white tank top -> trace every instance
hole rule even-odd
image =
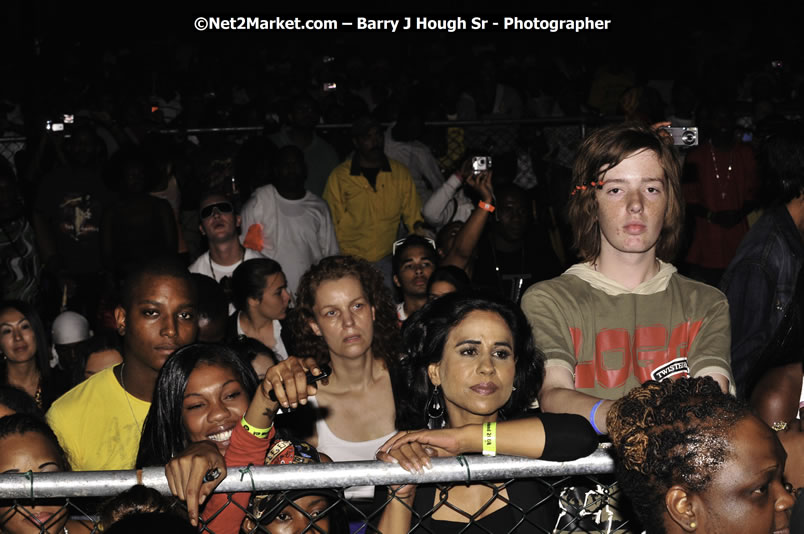
[[[375,460],[376,453],[380,446],[396,434],[396,430],[384,436],[372,440],[357,442],[344,440],[338,437],[331,431],[324,418],[318,418],[315,424],[318,441],[317,450],[330,456],[334,462]],[[374,486],[362,486],[348,489],[344,492],[347,499],[373,499],[374,493]],[[317,410],[319,406],[315,397],[311,397],[310,402]]]

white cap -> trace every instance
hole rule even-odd
[[[63,345],[75,343],[86,340],[92,337],[92,332],[89,327],[87,319],[75,312],[69,311],[65,311],[55,318],[52,327],[53,344],[58,345]]]

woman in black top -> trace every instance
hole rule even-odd
[[[405,323],[402,334],[404,350],[401,381],[409,386],[409,394],[397,400],[397,428],[405,429],[381,448],[377,459],[398,463],[410,471],[418,471],[429,466],[430,456],[452,456],[465,453],[504,454],[565,461],[590,454],[597,445],[596,434],[584,418],[572,415],[543,414],[536,417],[524,417],[540,388],[543,376],[543,356],[534,346],[529,325],[519,308],[506,301],[453,293],[432,301]],[[409,485],[390,489],[393,495],[381,518],[379,530],[387,534],[406,532],[419,526],[434,532],[471,532],[473,527],[492,532],[542,532],[553,528],[557,511],[557,501],[541,502],[550,497],[550,492],[538,481],[519,480],[509,483],[476,483],[452,486],[447,493],[429,485],[418,487]],[[471,516],[474,525],[465,531]]]

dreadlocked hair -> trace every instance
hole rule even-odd
[[[607,418],[608,429],[617,455],[617,479],[631,501],[635,512],[649,534],[665,534],[662,512],[666,493],[673,485],[680,484],[692,492],[699,493],[706,490],[714,475],[730,454],[729,438],[735,423],[750,415],[748,407],[734,397],[722,392],[719,385],[710,377],[660,381],[649,381],[632,390],[612,406]]]
[[[309,323],[316,320],[313,310],[319,285],[326,281],[338,280],[347,277],[353,277],[359,282],[368,301],[375,311],[372,346],[374,357],[382,359],[389,368],[394,367],[398,358],[399,344],[399,330],[396,312],[389,288],[385,285],[382,273],[365,260],[351,256],[332,256],[323,259],[309,269],[301,278],[298,288],[295,307],[288,315],[297,355],[314,357],[319,365],[328,363],[330,359],[329,350],[322,336],[315,335]]]

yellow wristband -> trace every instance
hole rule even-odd
[[[496,422],[488,422],[483,424],[483,443],[482,454],[485,456],[496,456],[497,451],[496,444]]]
[[[257,428],[247,422],[244,416],[242,417],[241,424],[245,430],[256,437],[263,439],[268,438],[273,428],[273,424],[269,427],[267,429]]]

